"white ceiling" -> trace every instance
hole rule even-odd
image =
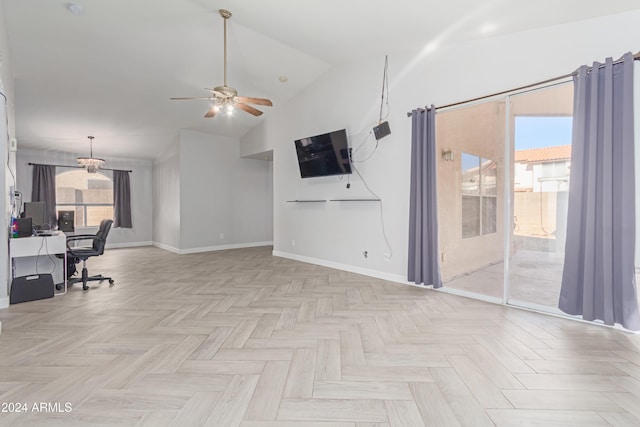
[[[155,158],[170,144],[177,142],[178,129],[190,129],[229,136],[241,136],[334,65],[360,58],[402,51],[417,51],[434,42],[440,45],[476,38],[488,37],[601,16],[640,8],[639,0],[446,0],[269,0],[77,0],[84,10],[83,15],[75,15],[67,9],[68,2],[56,0],[39,1],[3,0],[16,88],[16,130],[19,146],[71,152],[88,151],[87,135],[95,135],[94,154],[101,157]],[[237,89],[240,95],[271,98],[275,107],[261,107],[265,113],[260,119],[240,111],[229,117],[202,118],[208,107],[207,101],[169,101],[170,97],[208,96],[204,88],[221,85],[223,80],[223,22],[218,13],[221,7],[234,13],[228,24],[228,84]],[[486,34],[481,29],[493,26],[494,31]],[[282,75],[289,77],[286,84],[277,79]]]

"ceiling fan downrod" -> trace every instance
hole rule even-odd
[[[232,16],[231,12],[225,9],[219,9],[219,15],[223,18],[224,24],[224,62],[224,87],[227,87],[227,20]]]

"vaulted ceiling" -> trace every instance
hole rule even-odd
[[[189,129],[228,136],[241,136],[334,65],[367,57],[402,51],[417,51],[432,43],[442,45],[476,38],[489,37],[627,11],[640,8],[638,0],[482,0],[402,0],[272,0],[268,1],[246,0],[109,0],[45,1],[3,0],[15,81],[16,131],[20,146],[81,153],[88,149],[87,135],[95,135],[94,149],[95,155],[153,159],[169,144],[176,141],[179,129]],[[242,95],[273,99],[274,106],[261,108],[266,114],[257,118],[240,111],[230,116],[202,117],[209,107],[208,101],[170,101],[169,97],[208,96],[204,88],[221,85],[223,80],[223,21],[217,12],[222,7],[234,13],[228,24],[228,83]]]

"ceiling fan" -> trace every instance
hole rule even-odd
[[[227,85],[227,20],[233,15],[228,10],[220,9],[219,12],[224,21],[224,84],[221,86],[217,86],[212,89],[204,88],[212,93],[207,97],[193,97],[169,98],[172,100],[191,100],[196,99],[213,101],[214,104],[204,116],[206,118],[214,117],[218,112],[225,109],[230,113],[236,107],[246,112],[255,116],[261,116],[263,112],[247,104],[252,104],[264,106],[273,106],[272,102],[268,99],[251,97],[238,96],[237,90]]]

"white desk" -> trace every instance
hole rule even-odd
[[[66,241],[66,235],[60,231],[52,231],[50,236],[35,236],[9,239],[9,255],[12,261],[16,258],[25,257],[31,257],[44,256],[58,254],[64,254],[63,271],[64,292],[55,295],[61,295],[67,292],[67,264]]]

